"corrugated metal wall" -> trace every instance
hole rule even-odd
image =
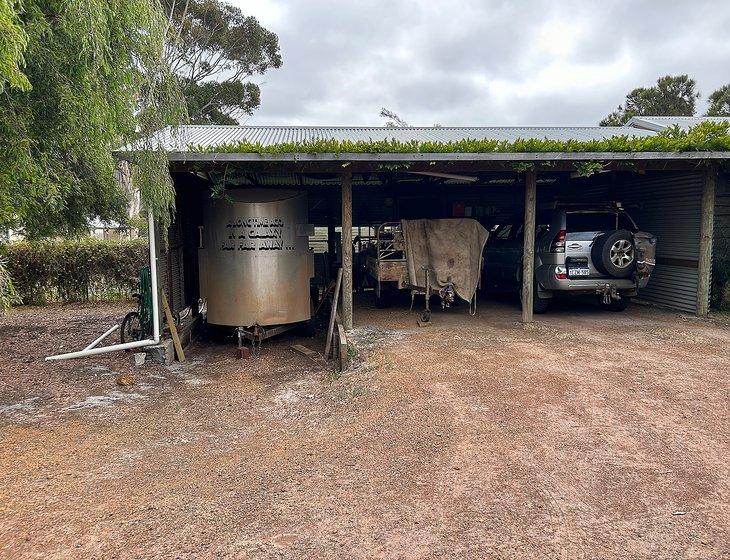
[[[178,312],[186,307],[184,282],[183,235],[182,220],[178,217],[171,225],[168,230],[168,242],[165,254],[165,281],[164,285],[170,307],[173,312]]]
[[[691,313],[696,311],[697,270],[699,254],[699,235],[701,215],[701,197],[704,179],[704,173],[673,172],[652,172],[645,175],[625,174],[616,175],[602,174],[586,179],[577,179],[561,185],[553,192],[546,190],[546,198],[563,202],[608,202],[613,200],[622,202],[642,230],[650,232],[658,238],[657,251],[657,265],[648,286],[639,293],[640,299]]]
[[[726,308],[730,305],[730,290],[728,286],[728,275],[730,275],[730,178],[722,175],[718,180],[716,187],[716,195],[713,250],[713,277],[711,301],[714,306]]]
[[[701,212],[701,200],[704,177],[703,173],[660,172],[641,178],[630,178],[617,188],[617,196],[627,207],[641,229],[653,233],[657,238],[657,265],[648,286],[640,292],[641,299],[692,313],[696,312],[696,300]]]

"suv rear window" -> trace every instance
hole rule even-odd
[[[614,213],[605,212],[601,213],[566,213],[566,228],[568,232],[591,232],[612,230],[616,229],[617,215]]]

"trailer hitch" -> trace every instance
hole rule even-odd
[[[620,300],[621,296],[616,287],[608,283],[603,286],[596,289],[596,294],[602,297],[602,302],[606,305],[610,305],[613,300]]]

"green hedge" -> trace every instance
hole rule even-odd
[[[91,301],[111,300],[128,298],[137,289],[138,269],[148,263],[147,239],[128,241],[109,241],[86,238],[78,240],[52,240],[16,242],[0,246],[0,254],[7,260],[7,269],[22,303],[40,305],[53,302]]]

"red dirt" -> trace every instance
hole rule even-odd
[[[76,306],[18,310],[0,322],[0,558],[198,558],[729,558],[728,388],[730,327],[640,305],[618,315],[576,304],[537,318],[535,326],[522,327],[512,302],[482,302],[477,318],[466,315],[465,306],[434,314],[432,328],[415,328],[416,315],[401,308],[374,310],[367,299],[356,315],[358,345],[360,366],[338,378],[288,348],[294,341],[314,346],[315,342],[285,337],[265,344],[261,359],[237,361],[232,346],[194,344],[184,365],[131,367],[123,354],[47,365],[41,358],[64,340],[64,349],[81,347],[125,312],[121,306]],[[121,388],[107,371],[135,373],[135,385]],[[121,394],[116,401],[87,398]]]

